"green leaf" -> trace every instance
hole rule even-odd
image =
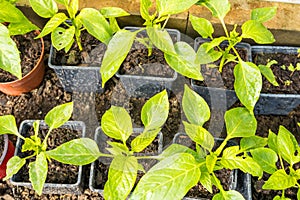
[[[73,111],[73,102],[69,102],[55,107],[49,111],[45,117],[45,122],[50,128],[51,129],[57,128],[61,126],[70,119]]]
[[[156,129],[162,126],[163,126],[167,119],[169,111],[169,105],[168,96],[166,90],[163,90],[163,91],[150,98],[144,105],[141,112],[141,118],[142,122],[144,125],[146,130]]]
[[[280,126],[277,138],[278,148],[278,154],[282,156],[283,159],[287,161],[291,165],[298,161],[295,155],[296,151],[298,147],[297,142],[295,138],[284,126]]]
[[[287,174],[286,173],[283,169],[279,169],[279,170],[273,173],[265,183],[262,187],[262,188],[268,190],[266,189],[275,190],[282,190],[293,187],[294,186],[298,183],[297,182],[296,178],[293,177]]]
[[[157,128],[157,129],[148,130],[144,129],[146,130],[141,134],[136,137],[131,143],[131,145],[132,151],[136,152],[140,152],[144,150],[145,148],[151,144],[161,130],[161,128]]]
[[[75,27],[73,26],[71,26],[67,29],[65,29],[61,27],[57,27],[52,33],[51,36],[51,40],[53,45],[58,51],[68,46],[73,40],[73,39],[75,32]]]
[[[6,172],[6,176],[3,180],[5,181],[9,179],[21,169],[24,164],[25,166],[26,160],[26,159],[18,157],[19,156],[13,156],[12,159],[11,157],[7,163]]]
[[[214,145],[214,138],[206,129],[201,126],[192,124],[190,124],[187,122],[183,121],[184,126],[186,134],[195,142],[200,145],[204,148],[209,151],[211,151]]]
[[[91,8],[83,8],[80,13],[77,17],[81,22],[84,26],[88,32],[90,34],[99,40],[107,45],[109,42],[112,36],[112,31],[108,23],[98,10]]]
[[[36,136],[38,136],[40,121],[39,120],[35,120],[33,123],[33,127],[35,135],[34,133],[34,136],[38,137]]]
[[[8,29],[2,24],[0,22],[0,68],[14,75],[19,79],[23,78],[22,77],[21,66],[20,62],[21,62],[20,58],[19,51],[15,43],[10,37]]]
[[[58,13],[54,15],[46,24],[41,32],[35,39],[44,37],[45,36],[52,32],[60,25],[68,19],[68,17],[63,13]]]
[[[260,65],[258,66],[260,71],[265,77],[269,82],[275,86],[279,86],[278,81],[277,83],[276,78],[271,68],[270,68],[272,64],[277,64],[277,61],[273,60],[267,63],[269,64],[266,65]]]
[[[177,72],[189,78],[190,78],[203,81],[203,77],[201,73],[200,65],[196,61],[196,54],[194,50],[191,46],[184,42],[177,42],[174,47],[175,47],[176,54],[174,55],[164,54],[165,58],[165,59],[171,68],[175,70]]]
[[[243,105],[251,112],[253,112],[254,107],[259,98],[260,92],[262,88],[262,79],[260,71],[258,67],[254,64],[250,62],[248,62],[240,61],[234,68],[234,75],[235,79],[234,83],[234,87],[236,94]]]
[[[269,148],[276,152],[277,154],[278,152],[278,148],[277,135],[270,130],[269,131],[268,140],[268,144]]]
[[[217,38],[214,38],[212,41],[204,43],[208,45],[206,46],[205,47],[207,52],[213,48],[219,46],[223,41],[227,40],[227,38],[223,36]]]
[[[100,9],[100,13],[106,18],[117,17],[121,17],[130,15],[130,14],[121,8],[117,7],[104,7]]]
[[[223,19],[230,10],[230,4],[228,0],[208,0],[210,1],[206,1],[202,4],[204,5],[211,11],[213,16],[216,17],[220,18],[218,19]]]
[[[241,151],[245,151],[244,152],[254,149],[266,146],[268,142],[267,138],[265,138],[257,136],[249,136],[251,137],[246,137],[241,139],[240,144]]]
[[[78,0],[69,0],[69,5],[67,7],[68,12],[70,17],[72,18],[70,19],[75,19],[76,13],[77,15],[79,3]]]
[[[250,114],[250,113],[247,109],[240,107],[229,110],[225,114],[225,120],[227,132],[227,137],[229,138],[242,137],[247,137],[254,136],[256,131],[257,123],[257,122],[254,116]]]
[[[41,145],[41,141],[39,137],[38,139],[37,137],[38,141],[32,140],[34,139],[26,138],[25,137],[24,144],[22,146],[22,152],[36,150],[37,146],[40,145]]]
[[[182,199],[189,189],[196,185],[199,179],[201,174],[197,163],[192,155],[185,153],[178,153],[163,160],[151,168],[141,179],[133,193],[130,199],[137,199],[141,200],[145,199],[150,200],[164,199],[165,200]]]
[[[297,195],[297,199],[300,199],[300,188],[298,188]]]
[[[67,6],[69,4],[69,0],[54,0],[57,2],[65,6]]]
[[[218,159],[218,157],[214,154],[209,154],[211,155],[207,155],[206,160],[206,166],[208,170],[209,173],[212,173],[214,170],[216,163]]]
[[[184,92],[182,101],[182,105],[184,113],[190,123],[201,126],[210,119],[210,109],[208,105],[204,99],[202,97],[192,90],[186,85],[184,87]]]
[[[257,21],[253,20],[249,20],[242,25],[242,37],[244,38],[248,38],[253,39],[256,43],[261,44],[270,44],[274,42],[275,42],[275,40],[273,34],[261,23]]]
[[[156,1],[157,5],[157,9],[159,13],[160,16],[170,15],[177,14],[183,12],[187,10],[199,0],[184,0],[186,1],[178,0],[158,0]]]
[[[113,36],[108,45],[101,64],[100,71],[102,79],[102,87],[104,87],[105,83],[117,72],[120,66],[125,59],[130,50],[136,36],[136,32],[133,32],[125,30],[120,30]]]
[[[132,124],[130,116],[125,109],[121,107],[111,106],[111,108],[105,112],[102,118],[101,122],[101,126],[104,133],[108,136],[115,139],[125,142],[133,132]]]
[[[152,43],[159,49],[165,53],[169,55],[176,55],[176,52],[171,37],[167,31],[163,29],[154,28],[150,27],[147,27],[147,33]]]
[[[138,167],[138,163],[136,158],[131,156],[130,157],[126,157],[122,155],[115,156],[110,166],[108,174],[108,180],[105,185],[104,188],[104,198],[109,200],[110,199],[126,199],[133,187],[136,179]]]
[[[140,13],[143,19],[147,21],[151,21],[151,18],[149,12],[149,8],[150,8],[152,4],[151,0],[141,0],[140,3]]]
[[[199,181],[210,193],[213,193],[213,189],[212,188],[213,184],[212,182],[212,178],[209,172],[203,172],[201,169],[201,175]]]
[[[25,20],[26,18],[22,12],[15,6],[9,2],[7,1],[2,1],[4,0],[0,1],[0,21],[2,22],[19,23]]]
[[[214,33],[214,29],[211,23],[211,22],[204,18],[199,18],[192,15],[190,15],[189,19],[191,23],[194,30],[198,32],[201,36],[203,38],[212,38],[212,34]]]
[[[196,57],[197,55],[196,62],[199,64],[206,64],[211,63],[221,58],[222,54],[222,53],[213,49],[208,49],[210,48],[210,44],[208,43],[204,43],[198,48],[197,52]]]
[[[223,193],[219,193],[215,195],[214,196],[212,200],[245,200],[243,196],[238,191],[232,190],[228,190],[230,191],[224,191]]]
[[[100,153],[98,147],[97,143],[93,140],[88,138],[78,138],[80,139],[75,139],[65,143],[54,149],[46,152],[46,155],[53,159],[66,164],[80,165],[84,165],[89,164],[93,162],[98,158]]]
[[[40,152],[36,157],[36,161],[30,163],[29,166],[29,179],[32,184],[33,189],[37,192],[37,194],[41,195],[43,190],[44,184],[46,180],[48,169],[48,163],[45,155],[44,152]]]
[[[121,143],[116,142],[112,142],[108,141],[106,142],[111,146],[113,147],[111,148],[106,148],[111,154],[115,155],[119,155],[124,153],[128,154],[129,152],[129,150],[127,146]]]
[[[253,149],[250,151],[253,158],[261,167],[264,171],[270,174],[272,174],[277,170],[276,163],[278,160],[277,154],[273,150],[266,148],[256,148],[258,149]]]
[[[17,23],[10,23],[8,26],[10,36],[15,35],[23,35],[30,32],[35,30],[39,30],[39,28],[35,25],[33,24],[28,20],[24,18],[25,19]]]
[[[255,20],[262,23],[267,21],[271,19],[275,16],[277,11],[277,7],[266,7],[262,8],[257,8],[252,10],[251,13],[251,20]]]
[[[181,153],[187,153],[192,155],[196,158],[198,157],[197,153],[191,149],[185,146],[178,144],[173,144],[171,145],[162,152],[159,156],[159,160],[162,160],[168,157],[170,157],[176,154]]]
[[[18,129],[16,124],[15,117],[12,115],[3,115],[5,116],[0,116],[0,132],[1,136],[3,134],[12,134],[16,136],[21,137],[18,131]]]
[[[58,11],[58,9],[57,5],[54,0],[29,0],[31,6],[34,11],[40,16],[44,18],[50,18],[54,16]]]

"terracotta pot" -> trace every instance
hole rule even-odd
[[[8,161],[14,154],[15,149],[13,143],[9,140],[7,135],[3,135],[0,137],[4,137],[4,149],[0,158],[0,179],[4,178],[6,175],[6,166]]]
[[[22,79],[10,82],[0,83],[0,91],[6,94],[16,96],[30,91],[35,88],[39,86],[39,85],[43,79],[45,70],[44,57],[44,42],[42,37],[41,40],[42,46],[41,55],[38,61],[38,62],[31,72],[24,76]],[[41,32],[37,31],[35,32],[38,34]]]

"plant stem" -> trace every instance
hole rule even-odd
[[[215,152],[217,156],[219,156],[223,150],[224,148],[227,144],[227,143],[230,138],[228,138],[226,137],[221,144],[217,149]]]
[[[159,160],[159,156],[140,156],[135,158],[139,159],[154,159]]]
[[[238,58],[239,61],[243,61],[242,60],[239,54],[235,48],[236,47],[232,47],[232,48],[234,52]]]
[[[224,195],[225,191],[220,183],[219,179],[218,179],[214,173],[212,173],[212,175],[215,181],[214,181],[216,184],[216,186],[220,191],[223,197],[224,197],[225,193]]]
[[[47,141],[50,134],[53,129],[54,128],[50,127],[44,139],[43,144],[43,146],[44,144],[46,148],[47,146]]]
[[[162,29],[164,29],[170,17],[170,15],[168,15],[168,17],[165,21],[162,27]]]

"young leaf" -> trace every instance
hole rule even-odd
[[[261,23],[257,21],[253,20],[249,20],[242,25],[242,37],[244,38],[248,38],[253,39],[256,43],[261,44],[269,44],[275,42],[275,40],[273,34]]]
[[[130,14],[121,8],[115,7],[105,7],[100,9],[100,13],[106,18],[110,18],[121,17],[130,15]]]
[[[198,156],[196,152],[189,148],[185,146],[178,144],[172,144],[159,155],[159,160],[162,160],[172,156],[179,153],[187,153],[193,155],[195,158],[195,160]]]
[[[106,44],[109,42],[112,36],[112,31],[108,23],[98,10],[91,8],[83,8],[80,13],[77,17],[81,22],[84,26],[88,32],[90,34],[96,38],[100,41]]]
[[[29,166],[29,178],[33,188],[37,193],[37,194],[41,195],[43,190],[44,184],[46,180],[48,169],[48,163],[45,155],[44,152],[40,152],[36,157],[36,161],[30,163]]]
[[[122,155],[115,156],[110,166],[108,174],[108,180],[105,185],[104,188],[104,198],[107,199],[126,199],[133,187],[136,179],[138,167],[138,163],[136,158],[132,156],[128,157],[126,157]]]
[[[250,113],[247,109],[240,107],[229,110],[225,114],[225,120],[227,132],[227,137],[229,138],[242,137],[247,137],[254,136],[256,131],[257,123],[257,122],[254,116],[250,114]]]
[[[277,170],[276,163],[278,160],[277,154],[273,150],[266,148],[256,148],[258,149],[253,149],[250,151],[253,158],[261,167],[264,171],[270,174],[272,174]]]
[[[150,27],[147,27],[147,33],[152,43],[159,49],[165,53],[171,55],[176,55],[176,52],[171,37],[167,31],[163,29],[154,28]]]
[[[127,154],[129,153],[129,150],[127,146],[121,143],[108,141],[106,142],[111,146],[113,147],[111,148],[106,148],[111,154],[115,155],[119,155],[124,153]]]
[[[34,11],[40,16],[44,18],[50,18],[55,15],[58,11],[58,9],[57,5],[54,0],[29,0],[31,6]]]
[[[70,119],[71,116],[73,111],[73,102],[69,102],[55,107],[49,111],[45,117],[45,122],[50,128],[51,129],[57,128],[61,126]]]
[[[102,87],[104,87],[105,83],[117,72],[120,66],[125,59],[130,50],[131,47],[134,41],[136,34],[136,32],[132,32],[124,30],[120,30],[112,37],[107,47],[107,49],[104,55],[100,69],[100,71],[102,79]]]
[[[192,90],[186,85],[184,87],[184,92],[182,100],[182,105],[184,113],[190,123],[201,126],[210,119],[210,109],[208,105],[204,99],[202,97]]]
[[[277,61],[273,60],[269,62],[268,61],[267,65],[260,65],[258,66],[260,71],[265,77],[269,82],[275,86],[279,86],[278,81],[277,83],[276,78],[273,72],[270,67],[272,66],[270,65],[277,64]]]
[[[6,176],[3,180],[5,181],[9,179],[21,169],[24,164],[25,166],[26,160],[26,159],[18,157],[19,156],[13,156],[12,159],[11,157],[7,163],[6,172]]]
[[[69,0],[54,0],[57,2],[65,6],[68,6],[69,2]]]
[[[105,134],[110,137],[125,142],[132,133],[133,131],[132,124],[130,116],[124,108],[120,107],[112,106],[110,109],[105,112],[102,118],[101,123],[102,129]]]
[[[71,26],[67,29],[65,29],[61,27],[57,27],[56,30],[55,28],[51,35],[51,40],[53,45],[58,51],[68,46],[73,40],[73,39],[75,32],[75,27],[73,26]]]
[[[186,43],[184,42],[177,42],[174,47],[175,47],[176,55],[174,55],[164,54],[165,59],[172,69],[173,69],[177,72],[189,78],[202,81],[204,80],[202,75],[201,72],[200,66],[201,65],[196,62],[196,54],[192,47]]]
[[[196,185],[199,179],[201,174],[197,163],[192,155],[185,153],[178,153],[165,159],[161,161],[150,169],[141,179],[130,198],[130,199],[149,200],[153,200],[162,199],[167,200],[182,199],[189,189]]]
[[[69,0],[69,3],[67,7],[68,12],[71,19],[75,19],[76,13],[77,15],[79,3],[78,0]]]
[[[53,159],[66,164],[80,165],[84,165],[89,164],[93,162],[98,158],[100,154],[99,149],[97,144],[94,140],[87,138],[82,138],[78,139],[75,139],[65,143],[52,150],[46,152],[46,155]]]
[[[54,15],[46,24],[41,32],[35,39],[41,38],[52,32],[60,25],[68,19],[68,17],[63,13],[58,13]]]
[[[241,151],[245,151],[244,152],[254,149],[266,146],[267,144],[267,140],[268,142],[267,138],[265,138],[257,136],[249,136],[251,137],[246,137],[241,139],[240,144]]]
[[[17,48],[16,44],[10,37],[8,29],[2,24],[0,22],[0,58],[1,56],[0,63],[0,68],[14,75],[19,79],[23,78],[22,77],[21,66],[20,62],[21,62],[18,48]]]
[[[235,79],[234,83],[234,87],[236,94],[243,105],[251,112],[253,112],[254,107],[259,98],[260,92],[262,88],[262,80],[261,73],[257,66],[254,63],[241,61],[234,67],[234,75]]]
[[[212,38],[212,34],[214,33],[214,29],[211,23],[211,22],[204,18],[199,18],[195,16],[191,15],[190,15],[189,19],[191,23],[194,30],[198,32],[201,36],[203,38]]]
[[[273,173],[270,177],[265,183],[262,187],[262,188],[268,190],[266,189],[275,190],[283,190],[294,186],[297,184],[297,180],[296,178],[291,176],[287,174],[286,173],[284,169],[279,169],[279,170]]]
[[[210,44],[208,43],[204,43],[198,48],[196,56],[196,62],[199,64],[206,64],[211,63],[221,58],[222,54],[222,53],[213,49],[208,49],[210,48]]]
[[[38,140],[36,141],[30,138],[25,138],[24,143],[22,146],[22,152],[34,150],[36,150],[37,146],[40,145],[41,145],[41,139],[37,137],[36,139]]]
[[[212,185],[213,187],[212,178],[212,177],[209,172],[203,172],[201,169],[201,175],[199,181],[210,193],[213,193]]]
[[[232,190],[228,190],[230,191],[224,191],[223,193],[219,193],[215,195],[214,196],[212,200],[245,200],[245,199],[242,194],[241,195],[238,191]]]
[[[276,15],[277,7],[265,7],[263,8],[257,8],[252,10],[251,15],[251,20],[255,20],[261,23],[265,22],[271,19]]]
[[[170,15],[177,14],[183,12],[187,10],[199,0],[184,0],[186,1],[178,0],[158,0],[156,1],[157,5],[157,9],[159,13],[160,16]]]
[[[0,116],[0,132],[1,136],[3,134],[12,134],[17,136],[20,137],[20,133],[19,135],[18,130],[16,123],[15,118],[13,115],[3,115],[5,116]]]
[[[220,19],[224,19],[226,15],[230,10],[230,4],[228,0],[209,0],[211,1],[207,1],[203,2],[203,6],[204,5],[211,11],[213,16],[216,17],[218,17]]]
[[[151,144],[161,130],[161,128],[157,128],[159,129],[146,130],[141,134],[136,137],[131,143],[131,145],[132,151],[136,152],[140,152],[144,150],[145,148]]]
[[[209,154],[211,155],[207,155],[206,158],[206,166],[208,170],[209,173],[212,173],[214,170],[216,163],[218,159],[218,157],[214,154]]]
[[[149,8],[150,8],[152,4],[151,0],[141,0],[140,3],[140,12],[143,19],[147,21],[151,21],[151,18],[149,12]]]
[[[15,35],[23,35],[35,30],[39,30],[39,27],[38,27],[30,22],[27,18],[24,18],[23,20],[17,23],[10,23],[8,26],[10,36]]]
[[[169,110],[169,105],[168,96],[166,90],[163,91],[150,98],[144,105],[141,112],[141,118],[142,122],[144,125],[146,130],[156,129],[162,126],[163,126],[167,119]]]
[[[269,131],[268,140],[268,144],[269,148],[276,152],[277,154],[278,152],[278,148],[277,135],[270,130]]]
[[[192,124],[190,124],[187,122],[183,121],[184,126],[186,134],[195,142],[201,146],[202,147],[209,151],[211,151],[214,145],[214,138],[206,129],[201,126]]]
[[[282,158],[288,162],[290,164],[297,162],[297,158],[295,158],[295,153],[298,147],[297,142],[295,138],[287,129],[282,126],[280,126],[277,138],[278,148],[278,154],[282,156]]]

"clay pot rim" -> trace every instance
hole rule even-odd
[[[8,149],[9,142],[8,141],[8,137],[5,133],[4,135],[0,135],[0,137],[4,137],[4,148],[2,154],[0,158],[0,166],[2,164],[6,156]]]
[[[15,81],[5,82],[0,82],[0,84],[5,86],[6,85],[14,83],[17,83],[23,79],[27,78],[29,76],[33,73],[34,69],[35,69],[39,66],[42,61],[43,63],[44,53],[44,42],[43,38],[40,38],[42,48],[41,51],[41,55],[39,57],[38,61],[32,70],[27,74],[20,79],[14,80]],[[38,30],[33,31],[38,35],[40,34],[40,31]]]

